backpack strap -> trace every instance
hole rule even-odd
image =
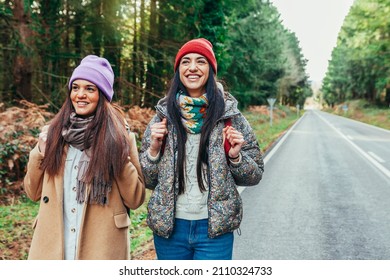
[[[166,144],[166,140],[167,136],[165,135],[162,141],[162,145],[160,149],[160,151],[161,157],[164,153],[164,152]]]
[[[164,154],[166,143],[167,134],[163,137],[162,144],[162,145],[160,149],[160,156],[162,156]],[[160,121],[162,121],[162,118],[160,118]]]
[[[134,138],[135,138],[134,133],[131,131],[130,126],[127,121],[128,120],[124,119],[125,127],[128,134],[131,140]],[[129,207],[128,207],[124,204],[123,204],[125,207],[127,211],[127,213],[130,219],[131,211]]]
[[[231,147],[230,142],[225,139],[224,144],[224,148],[226,157],[228,157],[229,151]],[[225,127],[233,125],[232,124],[232,122],[230,118],[228,118],[224,120],[225,126]]]

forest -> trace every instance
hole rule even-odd
[[[18,104],[23,100],[41,105],[48,104],[50,112],[57,112],[67,92],[67,81],[73,69],[86,54],[94,54],[106,57],[112,65],[116,76],[114,101],[124,106],[153,107],[158,99],[162,97],[173,74],[173,62],[178,48],[186,41],[193,38],[204,37],[212,42],[218,62],[218,79],[223,82],[239,101],[242,108],[252,105],[265,105],[267,97],[275,97],[281,105],[303,105],[305,98],[311,95],[310,81],[305,69],[306,62],[295,34],[284,26],[277,9],[267,0],[197,0],[193,1],[171,0],[82,0],[18,0],[12,1],[0,0],[0,102],[3,108]],[[351,99],[364,99],[373,104],[389,106],[390,102],[390,18],[390,4],[388,0],[356,0],[345,20],[338,36],[337,46],[333,50],[326,75],[322,85],[323,101],[331,106]]]
[[[53,112],[58,110],[63,101],[67,91],[66,84],[73,69],[86,54],[95,54],[107,58],[113,66],[116,78],[114,101],[124,106],[153,107],[158,99],[162,97],[173,74],[173,66],[175,55],[182,44],[189,39],[203,37],[212,42],[218,63],[218,77],[236,97],[242,106],[267,104],[267,97],[276,97],[281,104],[303,105],[306,96],[311,95],[310,85],[305,69],[306,61],[299,46],[299,42],[295,34],[283,26],[278,11],[268,0],[198,0],[192,1],[168,0],[18,0],[12,1],[0,0],[0,44],[1,48],[0,59],[0,100],[5,106],[16,105],[21,99],[38,104],[49,104],[49,109]]]
[[[331,105],[343,102],[347,100],[363,99],[373,104],[389,108],[390,102],[390,0],[356,0],[355,1],[348,14],[338,35],[337,45],[333,50],[326,75],[323,82],[322,89],[324,96],[324,100]]]

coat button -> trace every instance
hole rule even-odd
[[[49,199],[46,195],[44,198],[43,196],[43,201],[44,203],[48,203]]]

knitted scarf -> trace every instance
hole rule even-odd
[[[82,151],[82,154],[78,165],[77,186],[76,184],[77,193],[76,198],[77,202],[82,203],[85,201],[86,189],[87,183],[85,180],[85,174],[88,168],[90,160],[90,147],[92,143],[92,136],[87,139],[84,138],[87,127],[94,117],[93,115],[87,118],[83,118],[76,116],[76,113],[72,112],[70,116],[70,126],[62,131],[62,135],[68,144]],[[100,174],[93,179],[91,183],[91,188],[88,203],[95,204],[99,204],[103,205],[108,203],[107,198],[112,186],[112,182],[105,182]]]
[[[195,98],[185,95],[183,91],[179,91],[176,96],[176,99],[180,109],[181,115],[181,119],[184,126],[188,133],[196,134],[201,132],[202,125],[206,115],[208,104],[208,100],[206,94],[203,94],[201,97]]]

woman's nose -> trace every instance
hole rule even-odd
[[[190,61],[189,69],[192,71],[197,70],[197,65],[195,61],[191,62]]]
[[[86,94],[84,90],[82,89],[80,89],[77,94],[78,98],[82,98],[86,97]]]

